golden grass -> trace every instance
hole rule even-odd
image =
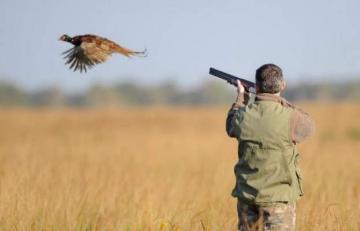
[[[0,109],[0,230],[179,230],[235,230],[237,220],[235,200],[229,195],[234,184],[233,167],[237,159],[236,141],[226,136],[224,126],[227,108],[126,108],[122,109],[82,110],[44,110]],[[317,121],[317,133],[313,138],[299,145],[302,156],[301,164],[305,180],[305,197],[298,202],[298,230],[360,230],[360,105],[312,104],[303,106]]]

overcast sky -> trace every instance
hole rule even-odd
[[[300,1],[278,0],[232,0],[183,0],[179,1],[163,0],[83,0],[79,1],[71,0],[0,0],[0,79],[10,80],[28,88],[35,88],[51,85],[59,85],[71,91],[85,88],[94,82],[111,83],[139,77],[142,83],[155,84],[170,78],[183,85],[190,86],[198,83],[209,77],[207,73],[210,66],[251,79],[257,67],[264,63],[272,62],[281,66],[289,82],[305,81],[325,77],[331,80],[338,76],[360,76],[360,0],[304,0]],[[126,47],[136,50],[148,49],[149,54],[148,58],[135,58],[129,59],[116,54],[107,62],[94,68],[85,74],[74,73],[63,65],[64,61],[60,55],[65,50],[69,49],[71,45],[57,40],[64,33],[75,35],[89,33],[100,35],[113,40]]]

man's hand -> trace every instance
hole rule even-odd
[[[244,87],[238,79],[237,81],[237,97],[236,101],[233,106],[233,108],[238,108],[244,105],[245,105],[244,98],[245,89]]]
[[[243,86],[239,80],[237,80],[237,89],[238,97],[240,94],[244,94],[245,90],[244,86]]]

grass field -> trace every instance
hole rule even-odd
[[[226,137],[224,125],[227,108],[125,108],[121,109],[76,110],[62,109],[42,110],[20,109],[0,109],[0,230],[155,230],[227,230],[235,230],[237,220],[235,200],[229,195],[234,185],[233,165],[237,162],[236,140]],[[298,203],[297,230],[315,230],[319,231],[340,230],[360,230],[360,104],[303,104],[304,108],[314,117],[317,123],[317,132],[313,138],[299,145],[302,156],[301,164],[304,177],[305,195]]]

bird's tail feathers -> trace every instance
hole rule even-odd
[[[143,57],[147,57],[147,49],[145,49],[142,51],[134,51],[124,47],[119,46],[115,46],[117,47],[114,47],[114,51],[126,56],[130,58],[132,56]]]
[[[146,48],[142,51],[132,51],[131,50],[130,55],[132,55],[140,57],[147,57],[148,55],[147,49]]]

